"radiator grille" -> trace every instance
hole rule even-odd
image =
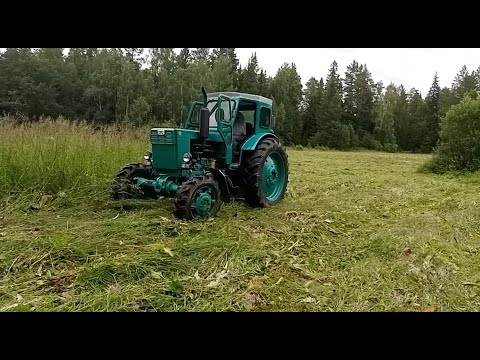
[[[174,144],[173,133],[173,131],[169,130],[159,130],[155,129],[151,131],[151,142],[155,144]]]

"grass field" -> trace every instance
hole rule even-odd
[[[480,247],[480,175],[461,176],[438,176],[416,171],[430,156],[422,155],[288,149],[291,164],[289,191],[284,201],[274,208],[253,210],[240,203],[225,204],[215,219],[202,223],[181,222],[172,217],[172,200],[113,202],[108,195],[109,181],[124,163],[139,161],[149,146],[147,130],[110,129],[96,132],[84,125],[42,123],[34,126],[15,126],[4,120],[0,124],[0,311],[475,311],[479,309],[480,263],[478,259]]]

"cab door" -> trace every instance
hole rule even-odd
[[[215,114],[215,118],[217,125],[218,130],[222,137],[225,144],[225,149],[226,163],[227,165],[231,164],[232,160],[233,125],[232,99],[224,95],[220,95],[218,99],[218,105],[217,110]]]

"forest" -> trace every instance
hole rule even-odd
[[[0,56],[0,114],[31,121],[45,117],[87,121],[94,124],[128,123],[141,126],[149,124],[178,126],[187,114],[191,100],[201,98],[200,87],[204,86],[209,91],[237,91],[257,94],[274,99],[275,131],[286,145],[297,145],[344,150],[361,148],[385,151],[431,152],[437,144],[441,120],[452,105],[456,105],[468,94],[475,96],[480,90],[480,67],[472,72],[463,65],[450,87],[439,87],[439,75],[432,69],[432,84],[427,94],[422,94],[415,88],[407,89],[401,84],[375,82],[367,66],[352,60],[344,74],[339,72],[337,62],[333,60],[325,78],[311,78],[303,85],[295,64],[284,63],[273,76],[263,69],[254,52],[244,68],[240,64],[234,48],[184,48],[178,53],[172,48],[71,48],[67,51],[61,48],[7,48]],[[319,74],[328,69],[318,69]]]

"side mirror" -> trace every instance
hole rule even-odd
[[[200,118],[199,131],[199,135],[200,139],[207,139],[209,135],[209,126],[210,110],[205,107],[200,109]]]

